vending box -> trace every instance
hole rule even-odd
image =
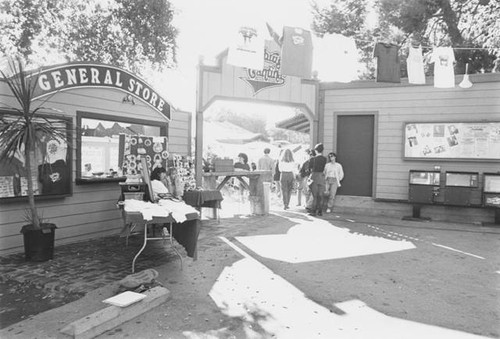
[[[478,182],[479,176],[479,172],[463,172],[447,171],[445,174],[444,203],[448,205],[461,206],[472,206],[481,204],[480,192]]]
[[[439,194],[439,189],[441,177],[441,172],[439,171],[413,170],[409,170],[409,202],[413,203],[422,204],[432,204],[436,195]]]
[[[483,173],[483,205],[486,207],[491,207],[500,208],[500,173]]]

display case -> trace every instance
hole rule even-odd
[[[483,187],[483,205],[486,207],[493,207],[500,208],[500,173],[484,173],[483,182],[484,180]]]
[[[413,203],[426,204],[432,204],[434,201],[434,197],[439,194],[439,189],[441,177],[441,171],[409,170],[409,202]]]
[[[480,205],[480,195],[478,185],[479,172],[458,172],[450,171],[445,173],[444,203],[448,205],[461,206],[467,206]]]

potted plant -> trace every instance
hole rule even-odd
[[[62,141],[67,142],[66,125],[55,123],[54,118],[48,119],[48,112],[53,112],[57,110],[40,106],[33,107],[32,103],[38,80],[38,75],[27,71],[21,57],[9,61],[10,73],[8,77],[4,71],[0,71],[3,80],[8,86],[16,102],[15,106],[3,104],[15,114],[0,115],[0,160],[11,164],[15,158],[23,157],[27,179],[27,194],[29,206],[24,217],[28,224],[23,226],[21,230],[24,240],[25,256],[26,260],[37,261],[45,261],[53,258],[55,224],[47,223],[36,209],[33,176],[39,173],[34,173],[33,165],[36,165],[36,149],[42,150],[48,140]]]

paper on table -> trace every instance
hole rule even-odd
[[[144,294],[137,293],[135,292],[127,291],[102,301],[105,303],[120,307],[125,307],[137,302],[145,298],[147,296]]]

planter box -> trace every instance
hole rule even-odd
[[[230,172],[234,171],[234,164],[232,159],[216,159],[214,162],[215,172]]]
[[[47,261],[53,259],[54,245],[54,238],[56,226],[57,225],[48,223],[42,225],[42,229],[33,229],[31,225],[23,226],[21,232],[23,235],[24,240],[25,256],[25,261],[34,261],[38,262]]]

